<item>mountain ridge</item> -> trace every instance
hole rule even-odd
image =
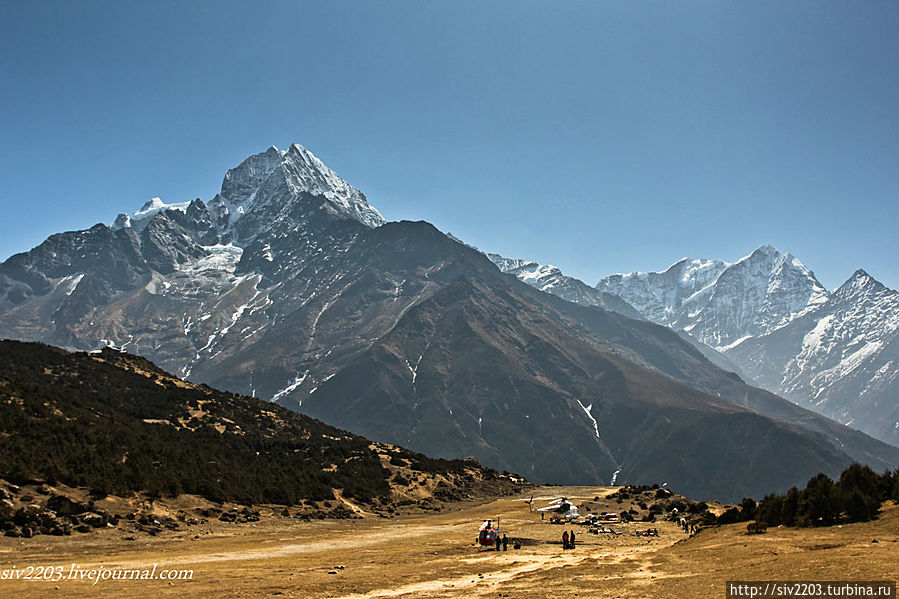
[[[605,277],[597,287],[618,293],[643,311],[650,320],[678,328],[705,341],[734,361],[744,374],[766,388],[842,422],[851,424],[895,445],[899,444],[899,355],[895,341],[899,327],[899,296],[860,268],[833,293],[824,289],[806,266],[790,254],[767,245],[731,265],[717,260],[713,276],[701,281],[702,289],[679,304],[659,300],[672,294],[671,282],[662,279],[674,266],[660,273],[637,273]],[[758,268],[761,260],[755,259],[756,272],[749,272],[753,256],[766,258],[768,268]],[[827,348],[818,342],[830,330]],[[862,350],[852,351],[864,339],[870,340]],[[757,316],[741,320],[739,316],[749,313]],[[695,279],[687,275],[685,283]]]
[[[503,272],[515,275],[519,279],[540,290],[579,304],[596,306],[609,310],[617,312],[634,319],[643,319],[642,315],[628,303],[616,295],[600,291],[590,287],[578,279],[564,275],[558,267],[551,265],[544,266],[532,261],[517,259],[510,259],[494,253],[486,253],[487,257]]]
[[[354,371],[358,394],[337,399],[368,396],[386,409],[366,408],[362,424],[396,436],[429,429],[431,434],[412,439],[422,446],[439,439],[463,455],[475,455],[517,471],[562,472],[606,483],[617,470],[622,481],[650,476],[653,461],[679,456],[681,473],[699,493],[725,491],[700,474],[706,455],[751,455],[777,465],[769,474],[755,469],[748,480],[759,489],[777,472],[777,486],[823,470],[836,473],[854,458],[881,468],[899,462],[899,452],[758,389],[711,364],[700,350],[669,329],[596,306],[581,306],[543,292],[498,269],[487,256],[422,222],[366,223],[315,192],[325,185],[363,200],[326,176],[301,178],[295,170],[319,168],[299,150],[269,150],[246,160],[225,177],[221,202],[194,200],[181,209],[148,205],[145,219],[117,229],[102,225],[49,238],[43,245],[0,265],[0,335],[87,349],[107,342],[147,357],[185,378],[310,412]],[[454,427],[449,411],[473,414],[472,397],[495,409],[516,403],[516,388],[533,404],[529,413],[509,409],[503,434],[488,439]],[[546,405],[566,434],[544,428],[540,451],[523,452],[522,439],[535,439],[528,416],[534,405]],[[441,324],[443,342],[424,352],[414,333],[431,325],[413,319],[426,313]],[[763,430],[803,457],[793,465],[767,451]],[[693,422],[714,426],[688,454],[678,449]],[[425,407],[409,386],[433,381]],[[652,412],[662,409],[673,424],[668,432]],[[664,403],[673,397],[688,398],[694,409]],[[647,384],[663,391],[653,402],[645,400]],[[460,386],[464,380],[480,380],[480,391]],[[469,340],[484,359],[477,362],[463,340]],[[756,422],[757,434],[741,428],[748,418]],[[723,429],[741,429],[730,441]],[[590,369],[607,373],[594,381]],[[625,437],[629,429],[643,445]],[[336,421],[352,414],[327,414]],[[401,431],[390,418],[406,423]],[[440,389],[455,391],[437,398]],[[725,471],[722,480],[736,481]]]

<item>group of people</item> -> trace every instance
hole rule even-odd
[[[562,535],[562,543],[563,549],[575,549],[575,543],[576,537],[574,529],[569,533],[568,531],[564,531]]]
[[[683,530],[685,534],[693,535],[698,529],[698,525],[693,522],[689,522],[683,517],[679,519],[679,523]]]
[[[495,550],[498,551],[502,550],[503,551],[507,551],[508,540],[506,534],[503,534],[501,538],[497,534],[495,541]],[[499,548],[502,547],[502,549]]]

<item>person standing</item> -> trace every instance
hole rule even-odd
[[[495,541],[495,549],[497,552],[500,551],[501,540],[498,533],[497,533]]]
[[[575,540],[576,536],[574,530],[572,530],[569,539],[569,547],[572,549],[576,548],[575,547]]]
[[[502,539],[502,549],[504,552],[507,551],[507,546],[508,540],[506,534],[503,534]]]
[[[568,531],[563,531],[562,537],[562,541],[563,549],[568,549],[569,547],[569,535]]]

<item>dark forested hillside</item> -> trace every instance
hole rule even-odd
[[[398,448],[374,445],[368,440],[266,402],[180,381],[144,359],[108,348],[96,353],[73,353],[41,344],[0,340],[0,477],[15,482],[43,481],[88,487],[100,492],[121,494],[138,491],[162,494],[194,493],[215,501],[292,504],[300,500],[333,498],[333,489],[342,489],[344,496],[365,502],[389,496],[389,460],[410,464],[411,468],[471,480],[471,462],[436,460]]]

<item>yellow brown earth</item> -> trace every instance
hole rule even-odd
[[[93,584],[87,580],[29,581],[0,579],[0,594],[12,597],[146,597],[184,596],[201,597],[419,597],[725,597],[725,580],[895,580],[899,567],[899,505],[886,503],[878,521],[815,529],[773,528],[760,535],[747,535],[745,523],[704,529],[689,537],[673,522],[610,524],[622,534],[589,534],[587,527],[552,525],[529,505],[530,491],[526,495],[481,503],[457,504],[456,509],[444,513],[305,522],[296,519],[271,517],[247,525],[211,521],[190,530],[129,537],[118,528],[72,537],[0,538],[0,570],[33,566],[60,566],[66,574],[74,563],[80,569],[150,568],[192,571],[192,580],[107,580]],[[547,487],[533,490],[533,507],[546,505],[560,495],[601,508],[611,487]],[[511,539],[521,541],[521,548],[498,553],[474,544],[481,521],[491,517]],[[577,532],[577,547],[571,551],[561,549],[561,532],[573,529]],[[659,529],[657,538],[636,536],[635,531],[649,526]]]

